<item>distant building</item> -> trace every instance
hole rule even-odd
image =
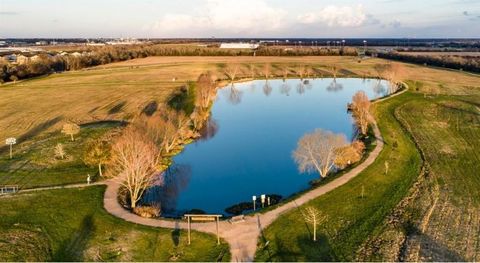
[[[259,44],[245,43],[221,43],[220,48],[225,49],[257,49],[259,46]]]
[[[86,43],[87,46],[105,46],[105,43],[97,43],[89,42],[91,43]]]
[[[43,45],[41,46],[45,45],[48,45],[48,42],[46,41],[38,41],[34,43],[36,44],[34,45]]]

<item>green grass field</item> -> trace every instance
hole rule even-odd
[[[325,195],[320,197],[297,209],[283,215],[264,231],[264,236],[260,240],[255,260],[262,261],[348,261],[355,260],[356,252],[360,246],[376,229],[390,211],[404,196],[414,181],[420,170],[421,162],[420,156],[411,140],[405,135],[393,114],[394,108],[409,99],[408,93],[377,104],[375,108],[377,122],[385,141],[384,149],[374,163],[347,184]],[[309,206],[316,207],[328,217],[321,227],[319,242],[312,242],[312,227],[304,221],[302,210]],[[390,168],[388,174],[384,174],[384,163],[388,160]],[[362,186],[365,194],[362,199],[361,195]],[[267,240],[270,244],[265,247]]]
[[[5,153],[0,156],[0,185],[18,185],[20,189],[25,189],[46,186],[60,185],[76,183],[86,183],[87,174],[90,174],[93,181],[100,180],[96,167],[87,167],[82,160],[85,148],[89,141],[98,138],[107,132],[119,127],[120,123],[108,123],[108,122],[82,126],[79,134],[75,136],[75,141],[71,141],[70,137],[63,134],[59,131],[46,133],[29,140],[26,137],[26,142],[15,146],[12,159]],[[55,157],[54,147],[59,143],[63,144],[67,156],[63,159]]]
[[[196,232],[192,233],[192,245],[187,245],[187,236],[185,231],[154,228],[136,225],[113,217],[103,210],[103,201],[104,186],[93,186],[87,188],[54,190],[35,192],[0,198],[0,233],[0,258],[4,261],[208,261],[229,261],[229,252],[227,244],[216,245],[216,240],[214,236]]]

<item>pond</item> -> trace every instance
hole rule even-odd
[[[183,152],[173,158],[174,165],[167,172],[164,185],[152,188],[145,196],[144,202],[160,201],[164,216],[176,216],[192,209],[199,209],[209,213],[227,214],[225,208],[241,202],[251,202],[253,195],[274,194],[286,197],[309,187],[309,181],[319,178],[319,174],[300,174],[292,156],[292,151],[296,148],[297,142],[304,134],[318,128],[345,134],[347,138],[352,139],[355,133],[355,128],[346,107],[356,92],[363,89],[370,98],[382,97],[388,94],[388,83],[384,80],[352,78],[323,79],[289,79],[285,81],[281,79],[266,80],[258,80],[230,85],[218,90],[217,99],[212,107],[211,118],[202,139],[186,146]]]

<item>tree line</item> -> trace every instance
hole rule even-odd
[[[10,63],[0,60],[0,83],[20,80],[63,71],[76,70],[116,62],[124,61],[137,58],[143,58],[151,56],[253,56],[254,54],[260,56],[357,56],[357,49],[349,47],[337,48],[314,48],[310,47],[296,48],[270,47],[261,47],[257,50],[235,49],[221,49],[218,47],[207,47],[191,45],[173,45],[151,44],[145,44],[141,45],[119,46],[87,47],[82,47],[72,51],[78,52],[78,54],[39,54],[34,61],[29,61],[19,64]]]
[[[422,55],[408,54],[397,52],[380,52],[375,54],[377,57],[411,63],[422,65],[431,66],[441,67],[472,72],[476,73],[480,73],[480,56],[455,55],[457,56],[447,55]]]

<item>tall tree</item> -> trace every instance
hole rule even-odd
[[[216,88],[214,79],[211,73],[204,73],[199,76],[197,80],[197,83],[195,91],[196,92],[195,101],[195,106],[202,108],[208,108],[214,99],[216,94]]]
[[[108,174],[119,182],[128,192],[130,199],[130,205],[132,209],[136,207],[137,202],[139,201],[146,189],[152,185],[155,177],[161,173],[159,169],[161,161],[160,152],[156,146],[144,133],[140,131],[134,126],[130,126],[125,129],[123,134],[116,140],[112,147],[112,159],[109,165]]]
[[[346,137],[343,135],[333,133],[329,131],[325,131],[321,129],[316,129],[314,132],[305,134],[298,142],[297,149],[292,153],[293,158],[297,164],[300,172],[318,172],[321,177],[325,178],[334,166],[335,160],[341,152],[337,149],[344,147],[347,143]]]
[[[360,130],[361,134],[366,135],[368,131],[368,126],[371,120],[370,109],[371,102],[368,97],[364,91],[359,91],[354,94],[352,100],[351,109],[355,121],[357,126]]]

